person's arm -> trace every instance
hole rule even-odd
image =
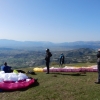
[[[52,55],[50,51],[49,56],[50,58]]]
[[[100,58],[100,54],[98,52],[97,57],[98,58]]]
[[[4,71],[4,66],[1,66],[1,71]]]
[[[8,72],[12,72],[12,67],[8,66]]]
[[[45,59],[47,62],[48,58],[48,54],[46,53]]]

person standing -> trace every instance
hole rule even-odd
[[[94,83],[99,84],[100,84],[100,49],[98,49],[97,58],[97,63],[98,75],[98,81]]]
[[[45,58],[47,70],[47,73],[45,74],[49,74],[49,68],[50,58],[52,55],[49,49],[46,49],[46,54]]]
[[[59,58],[60,67],[61,66],[64,64],[64,57],[63,53],[62,53]]]

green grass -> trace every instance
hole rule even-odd
[[[63,73],[61,72],[57,73],[45,74],[45,72],[36,72],[36,75],[33,75],[27,74],[29,77],[38,78],[38,81],[39,85],[37,86],[32,87],[27,89],[28,90],[22,91],[6,92],[0,92],[0,100],[100,100],[100,85],[94,83],[97,79],[97,72],[89,72],[85,74],[79,74],[72,72],[74,73],[69,72]],[[31,70],[34,68],[29,68],[25,69],[22,69],[27,72],[27,70]]]

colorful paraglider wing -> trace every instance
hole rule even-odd
[[[5,82],[0,82],[0,89],[5,90],[17,90],[26,88],[33,84],[35,81],[34,79],[28,79],[30,80],[27,79],[19,82],[11,82],[13,81]]]

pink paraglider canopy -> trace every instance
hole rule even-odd
[[[0,82],[0,89],[5,90],[16,90],[23,89],[28,87],[36,81],[33,79],[29,79],[28,81],[26,80],[21,81],[17,82],[10,81]]]
[[[28,76],[26,74],[20,73],[15,74],[17,73],[6,73],[2,71],[0,73],[0,89],[3,90],[9,90],[7,91],[12,90],[17,90],[26,88],[33,84],[35,81],[35,79],[32,79],[28,78]]]

